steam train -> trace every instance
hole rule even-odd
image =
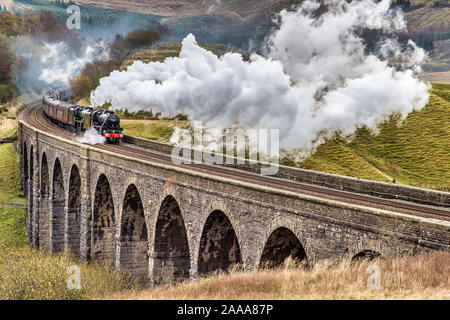
[[[65,129],[69,130],[78,134],[91,128],[97,130],[99,134],[105,137],[107,143],[118,144],[123,137],[123,128],[120,127],[120,121],[119,117],[115,115],[113,111],[105,110],[97,110],[91,107],[78,106],[67,102],[71,95],[71,90],[63,88],[57,88],[51,90],[43,96],[44,113],[53,123]]]

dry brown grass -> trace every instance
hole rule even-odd
[[[126,274],[117,269],[96,263],[86,264],[67,254],[51,254],[25,246],[15,246],[11,244],[0,242],[0,300],[60,300],[89,299],[96,296],[103,295],[126,288],[135,288],[139,285]],[[80,269],[81,283],[81,288],[76,290],[70,289],[67,284],[70,274],[68,270],[68,266],[76,266]],[[11,235],[11,240],[15,239],[18,235]],[[7,226],[3,224],[4,229],[12,229]],[[24,231],[25,227],[23,222],[22,230],[16,231]]]
[[[420,256],[388,259],[378,259],[371,261],[333,263],[328,261],[317,263],[313,268],[295,267],[286,267],[275,270],[266,270],[255,272],[238,272],[230,274],[221,274],[173,285],[160,286],[141,291],[122,291],[105,297],[109,299],[226,299],[332,299],[450,299],[450,252],[440,252]],[[372,264],[379,265],[381,272],[381,289],[367,289],[366,283],[370,274],[365,271]]]
[[[446,71],[448,72],[433,72],[425,73],[421,74],[420,78],[425,81],[436,82],[443,82],[450,83],[450,71]]]
[[[18,124],[16,120],[10,119],[0,119],[0,140],[2,139],[9,138],[15,135],[16,133],[18,128]]]

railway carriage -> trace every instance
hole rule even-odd
[[[105,110],[95,110],[94,108],[75,105],[66,101],[71,95],[71,91],[63,88],[57,88],[49,91],[43,98],[44,114],[54,123],[61,127],[74,132],[78,134],[91,128],[93,128],[106,138],[108,143],[112,143],[119,144],[123,136],[123,130],[120,126],[120,119],[115,115],[113,111]]]

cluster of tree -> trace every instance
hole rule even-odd
[[[157,31],[150,29],[138,29],[128,33],[125,37],[121,34],[117,34],[113,42],[110,46],[111,50],[112,57],[120,57],[130,52],[131,51],[139,48],[148,47],[152,45],[161,39],[161,34]]]
[[[73,95],[73,99],[76,100],[84,98],[89,97],[91,91],[95,89],[99,84],[99,80],[100,78],[108,76],[111,72],[120,68],[122,61],[121,59],[112,59],[108,60],[96,60],[92,62],[85,65],[78,76],[73,79],[70,83]]]
[[[186,121],[188,120],[188,116],[180,113],[173,117],[161,117],[161,113],[159,112],[154,114],[152,110],[151,109],[148,111],[144,110],[140,110],[136,112],[129,112],[128,109],[124,109],[126,110],[117,110],[115,111],[116,115],[123,119],[146,120],[173,120]]]
[[[12,99],[14,94],[13,95],[13,90],[12,90],[10,85],[6,84],[0,84],[0,103],[5,103]]]
[[[13,90],[11,89],[12,85],[11,82],[14,65],[16,64],[16,59],[15,55],[13,51],[8,44],[8,40],[0,35],[0,103],[5,103],[10,100],[13,96]]]
[[[121,35],[116,35],[115,40],[110,44],[110,48],[112,59],[108,60],[97,60],[87,64],[75,78],[69,83],[73,93],[73,100],[77,100],[89,97],[91,91],[95,89],[99,84],[99,79],[108,76],[112,71],[120,69],[126,55],[136,49],[150,46],[161,39],[160,33],[151,29],[137,29],[129,33],[124,37]]]
[[[64,41],[74,48],[78,47],[82,40],[74,31],[67,28],[66,24],[56,19],[51,11],[41,11],[41,12],[32,14],[26,13],[22,15],[23,26],[25,33],[36,39],[47,42],[53,42]]]
[[[14,52],[10,47],[7,39],[0,36],[0,82],[7,83],[11,81],[12,76],[13,68],[16,62],[16,58]]]
[[[42,11],[38,13],[31,13],[27,12],[17,16],[7,12],[0,13],[0,70],[1,100],[4,102],[10,99],[16,90],[12,80],[14,70],[24,70],[28,63],[25,59],[17,57],[15,53],[10,46],[10,37],[14,37],[20,35],[25,35],[30,36],[33,41],[40,42],[57,42],[62,41],[66,42],[68,46],[75,49],[79,49],[82,39],[74,32],[68,29],[66,25],[55,18],[51,11]]]
[[[42,11],[38,13],[32,13],[28,12],[22,13],[19,17],[8,12],[0,12],[0,33],[8,36],[27,35],[31,36],[35,40],[40,41],[51,42],[64,41],[75,48],[78,47],[82,39],[74,31],[67,28],[66,24],[57,19],[51,11]]]
[[[7,12],[0,12],[0,34],[2,34],[8,36],[17,36],[23,33],[23,23],[22,18],[11,14]]]
[[[392,7],[396,7],[407,8],[411,7],[411,1],[409,0],[395,0],[397,1],[393,1],[391,5]]]
[[[441,1],[436,1],[433,3],[433,7],[437,8],[440,7],[450,7],[450,4],[448,0],[439,0]]]
[[[54,4],[57,6],[61,7],[66,8],[71,5],[76,5],[76,3],[74,1],[70,0],[69,1],[65,0],[54,0]]]

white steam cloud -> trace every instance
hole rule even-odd
[[[103,60],[109,58],[109,52],[106,45],[102,40],[93,45],[87,45],[79,56],[74,55],[72,51],[65,42],[61,41],[61,42],[49,44],[50,43],[44,43],[44,52],[41,56],[41,65],[44,66],[38,79],[48,84],[56,84],[68,85],[70,80],[81,71],[81,70],[86,64],[95,60]]]
[[[100,80],[100,85],[91,95],[91,104],[102,105],[107,102],[111,103],[112,108],[133,111],[150,108],[165,115],[188,114],[192,119],[208,121],[209,126],[221,128],[227,127],[238,121],[240,125],[252,128],[280,129],[281,146],[288,148],[299,148],[309,151],[325,137],[338,131],[348,135],[363,125],[375,130],[377,125],[396,111],[404,117],[413,110],[423,108],[428,99],[428,86],[416,78],[416,72],[420,71],[419,65],[425,57],[424,51],[410,41],[408,47],[403,47],[395,40],[383,39],[378,55],[365,53],[364,41],[357,33],[364,29],[382,30],[385,34],[402,30],[406,27],[400,11],[389,10],[390,1],[361,0],[348,3],[344,0],[325,1],[329,10],[318,18],[312,17],[319,4],[314,1],[305,1],[295,12],[281,11],[279,29],[272,34],[267,45],[266,56],[252,55],[250,61],[245,62],[240,54],[230,53],[220,57],[198,46],[192,34],[183,39],[180,56],[166,59],[163,63],[148,63],[136,62],[125,71],[115,71],[107,77]],[[387,59],[393,59],[398,62],[397,68],[390,66]]]
[[[90,128],[84,132],[83,136],[79,138],[77,138],[77,141],[81,143],[85,143],[93,145],[98,144],[103,144],[106,142],[106,138],[100,134],[99,135],[98,131],[91,127],[92,128]]]

